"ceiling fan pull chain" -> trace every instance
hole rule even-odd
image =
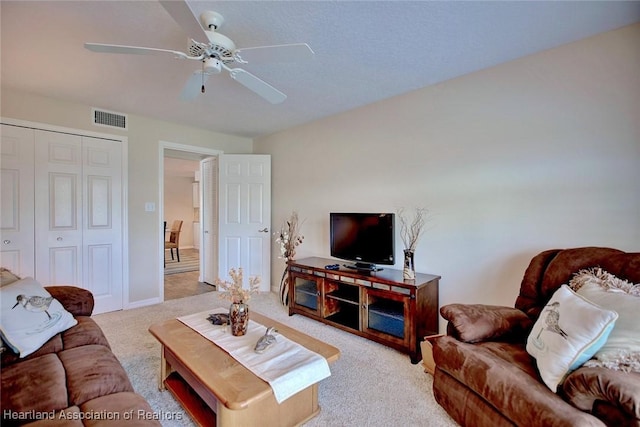
[[[201,79],[202,77],[201,93],[205,93],[204,77],[205,67],[205,63],[203,59],[202,64],[202,70]]]

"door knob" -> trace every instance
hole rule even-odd
[[[61,237],[57,237],[56,241],[57,239],[57,241],[61,241],[64,239]]]
[[[268,228],[265,227],[264,229],[258,230],[259,232],[266,233],[268,232]]]
[[[11,240],[5,239],[4,241],[3,239],[3,244],[7,245],[11,243]]]

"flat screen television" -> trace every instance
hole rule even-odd
[[[330,253],[332,257],[338,258],[354,262],[354,264],[348,264],[347,267],[373,271],[382,270],[375,264],[393,265],[395,250],[394,237],[395,229],[395,215],[391,213],[330,213]]]

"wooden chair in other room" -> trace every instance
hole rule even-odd
[[[171,254],[171,259],[174,260],[174,256],[173,249],[176,249],[177,261],[180,262],[179,249],[179,238],[183,221],[181,220],[174,220],[172,226],[170,230],[168,230],[170,233],[168,241],[165,241],[165,250],[170,248]]]

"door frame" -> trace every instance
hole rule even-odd
[[[122,245],[122,309],[129,307],[129,270],[128,217],[128,137],[119,135],[92,131],[84,129],[59,126],[50,124],[25,120],[15,119],[0,116],[0,123],[14,126],[47,131],[77,135],[96,138],[107,140],[122,144],[122,156],[121,160],[122,166],[121,176],[122,182],[121,207],[122,219],[121,239]]]
[[[180,151],[207,156],[217,156],[225,153],[221,150],[172,142],[161,140],[159,142],[159,171],[158,218],[158,235],[159,242],[158,246],[159,250],[157,260],[164,259],[164,248],[165,236],[161,233],[164,228],[164,166],[165,150],[169,150]],[[163,264],[158,261],[159,277],[160,278],[158,286],[159,290],[160,302],[164,302],[164,269]]]

